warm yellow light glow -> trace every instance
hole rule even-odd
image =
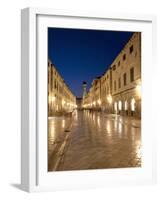
[[[118,125],[118,132],[120,135],[119,136],[121,137],[122,130],[123,126],[122,123],[119,122]]]
[[[117,101],[116,103],[115,101],[114,106],[115,111],[117,111]]]
[[[49,135],[50,141],[54,141],[55,139],[55,126],[54,121],[53,123],[50,119],[49,126]]]
[[[63,118],[62,123],[62,128],[66,127],[65,126],[65,120]]]
[[[62,99],[62,105],[66,104],[65,103],[64,99],[63,101]]]
[[[127,101],[125,101],[124,108],[126,111],[128,109],[128,105]]]
[[[77,120],[78,116],[78,112],[79,111],[75,110],[74,115],[74,116]]]
[[[108,102],[111,104],[112,102],[112,97],[113,96],[109,95],[107,97]]]
[[[136,87],[137,94],[140,98],[141,96],[141,84],[138,84]]]
[[[134,97],[131,101],[131,110],[134,111],[135,111],[135,101]]]
[[[55,101],[56,97],[55,99],[55,96],[52,96],[51,100],[54,101]]]
[[[97,101],[99,105],[101,104],[101,100],[100,99]]]
[[[98,116],[97,121],[99,128],[100,126],[100,117]]]
[[[111,135],[111,125],[109,121],[107,121],[106,126],[106,128],[108,135]]]
[[[119,110],[122,110],[122,102],[120,101],[119,100],[118,105]]]

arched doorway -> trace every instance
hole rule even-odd
[[[136,107],[135,103],[136,105],[135,99],[133,97],[131,100],[131,116],[133,116],[135,112]]]
[[[128,115],[128,104],[127,99],[124,103],[124,108],[126,116]]]
[[[119,114],[121,113],[122,107],[122,102],[119,100],[118,104]]]
[[[114,113],[117,114],[117,102],[115,102],[114,105]]]

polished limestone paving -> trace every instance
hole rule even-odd
[[[135,167],[141,167],[141,124],[140,120],[135,119],[128,117],[123,117],[115,115],[109,115],[99,112],[79,111],[75,111],[72,117],[60,117],[50,118],[48,121],[49,125],[48,144],[48,170],[51,171],[77,170],[90,169],[116,168]]]

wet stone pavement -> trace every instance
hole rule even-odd
[[[80,111],[75,111],[72,117],[61,117],[49,118],[48,151],[48,170],[51,171],[77,170],[90,169],[116,168],[133,167],[141,167],[141,125],[140,120],[114,115],[109,115],[102,113],[98,112]]]

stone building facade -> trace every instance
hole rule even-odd
[[[71,112],[75,107],[76,109],[76,98],[67,85],[57,70],[50,60],[48,60],[48,116],[52,116],[66,113],[67,112]]]
[[[81,110],[82,108],[82,98],[81,97],[77,97],[76,100],[77,110]]]
[[[99,110],[101,109],[100,98],[101,91],[100,90],[100,85],[101,87],[100,81],[100,77],[97,77],[97,78],[93,80],[91,87],[89,91],[86,95],[87,96],[83,97],[83,101],[82,101],[84,109],[85,108],[93,108],[95,110]]]
[[[83,107],[85,108],[106,111],[104,112],[119,114],[128,116],[132,116],[141,117],[141,33],[137,32],[132,35],[130,39],[118,55],[113,62],[108,68],[106,72],[100,77],[93,80],[90,90],[84,98],[83,103]]]

